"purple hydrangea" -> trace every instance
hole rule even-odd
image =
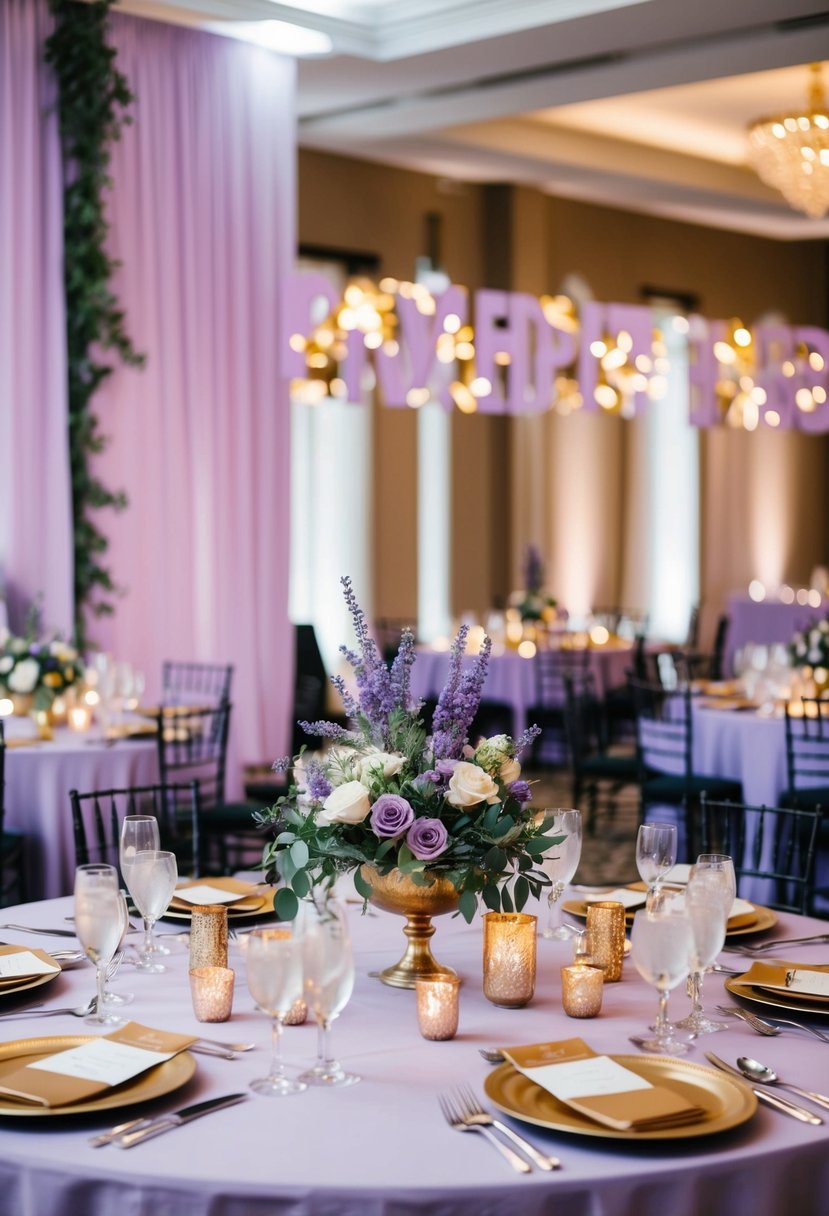
[[[532,797],[532,793],[529,783],[524,780],[519,779],[508,786],[510,795],[520,803],[524,803],[530,801]]]
[[[400,795],[387,793],[380,796],[376,801],[372,809],[370,822],[373,831],[379,837],[392,838],[400,835],[410,827],[414,819],[414,812],[409,802]]]
[[[407,833],[406,842],[413,856],[422,861],[431,861],[441,855],[446,849],[448,838],[448,834],[445,826],[440,820],[426,817],[415,820]]]

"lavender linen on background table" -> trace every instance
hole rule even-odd
[[[256,1098],[128,1150],[90,1148],[88,1136],[128,1117],[112,1111],[76,1122],[0,1118],[0,1216],[112,1216],[113,1211],[168,1212],[190,1216],[395,1216],[440,1212],[442,1216],[632,1216],[643,1211],[714,1216],[778,1216],[784,1210],[819,1216],[829,1187],[829,1126],[808,1128],[771,1110],[760,1109],[750,1123],[716,1138],[636,1146],[524,1127],[540,1147],[563,1158],[560,1173],[513,1177],[487,1143],[452,1132],[441,1118],[435,1095],[458,1081],[471,1084],[480,1096],[489,1067],[478,1055],[478,1047],[582,1035],[596,1050],[634,1055],[628,1035],[640,1032],[652,1013],[653,993],[627,964],[622,981],[608,988],[601,1017],[577,1023],[562,1015],[558,968],[572,956],[568,944],[539,941],[537,997],[523,1010],[496,1009],[481,992],[481,928],[447,916],[436,919],[441,959],[462,974],[459,1036],[451,1042],[426,1042],[417,1030],[414,992],[387,988],[368,975],[401,952],[402,919],[388,914],[362,918],[358,907],[348,906],[358,973],[354,995],[338,1023],[337,1052],[363,1079],[360,1085],[339,1092],[311,1091],[280,1101]],[[252,1008],[237,947],[230,948],[238,980],[232,1021],[211,1036],[255,1040],[262,1049],[230,1062],[199,1056],[197,1075],[189,1085],[152,1105],[160,1113],[243,1088],[260,1073],[269,1037],[265,1018]],[[829,1051],[797,1032],[770,1039],[760,1038],[735,1018],[728,1030],[694,1045],[686,1059],[704,1065],[708,1048],[730,1061],[749,1054],[814,1089],[829,1089]],[[144,1024],[199,1034],[188,992],[186,950],[171,954],[169,976],[123,975],[122,981],[137,994],[129,1013]],[[285,1061],[300,1068],[314,1058],[317,1032],[311,1023],[285,1031]],[[72,903],[66,899],[8,910],[8,919],[31,924],[61,924]],[[67,972],[49,988],[48,1002],[74,1004],[88,992],[88,969]],[[794,935],[826,928],[823,922],[781,914],[776,933]],[[719,976],[710,976],[705,989],[710,1003],[732,1003]],[[6,1038],[43,1033],[42,1023],[5,1023]],[[54,1018],[48,1030],[56,1034],[79,1034],[77,1020]],[[808,960],[829,962],[829,948],[810,947]],[[671,998],[675,1011],[685,1002],[679,990]]]

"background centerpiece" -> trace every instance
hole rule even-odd
[[[540,731],[533,726],[516,741],[503,734],[471,744],[468,736],[481,698],[490,651],[488,638],[475,658],[464,660],[467,630],[462,626],[452,647],[447,681],[429,726],[410,694],[410,676],[415,657],[413,633],[404,630],[394,659],[387,665],[371,635],[348,578],[341,580],[357,637],[357,651],[340,647],[356,678],[356,696],[340,677],[333,677],[351,724],[351,730],[329,722],[301,723],[307,734],[328,741],[325,752],[277,761],[276,770],[294,770],[289,793],[257,819],[275,828],[275,839],[265,848],[264,863],[270,881],[282,880],[274,902],[278,916],[288,920],[297,914],[298,902],[317,886],[330,890],[339,875],[352,872],[358,893],[379,907],[407,916],[408,949],[399,963],[381,974],[386,983],[412,988],[416,978],[450,972],[435,961],[430,950],[431,916],[457,909],[471,923],[481,900],[491,911],[521,911],[531,894],[537,898],[550,881],[538,866],[545,852],[564,838],[544,835],[553,822],[531,808],[531,786],[521,778],[519,755]]]
[[[42,711],[49,710],[55,699],[82,678],[84,669],[76,650],[61,639],[36,641],[29,637],[16,637],[5,631],[0,631],[0,691],[14,701],[17,712]]]

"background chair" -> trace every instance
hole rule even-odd
[[[595,834],[597,814],[602,804],[606,805],[611,821],[615,813],[617,795],[627,786],[637,787],[639,768],[636,754],[619,754],[606,750],[599,708],[589,675],[581,687],[576,685],[570,676],[565,676],[566,711],[565,718],[572,778],[572,807],[581,807],[583,797],[587,800],[585,822],[588,833]]]
[[[535,703],[526,709],[527,723],[539,725],[543,734],[534,741],[531,756],[533,764],[542,766],[561,767],[568,762],[568,744],[565,718],[567,697],[565,681],[569,677],[574,689],[581,690],[587,685],[589,651],[585,648],[556,648],[539,650],[533,660],[535,680]]]
[[[5,739],[3,722],[0,718],[0,905],[5,906],[26,901],[25,870],[24,858],[25,838],[21,833],[6,831],[4,822],[5,810]]]
[[[233,669],[233,665],[226,665],[190,662],[164,661],[162,668],[162,704],[170,706],[215,706],[229,700]]]
[[[785,708],[787,787],[779,798],[779,806],[801,808],[829,808],[829,701],[816,698],[800,698],[801,714],[792,714],[788,703]],[[824,815],[818,836],[815,889],[812,908],[821,915],[827,915],[826,902],[829,898],[829,884],[825,880],[824,870],[829,860],[829,819]]]
[[[180,874],[198,874],[200,815],[198,783],[194,780],[187,783],[161,783],[152,785],[80,792],[73,789],[69,794],[72,813],[76,866],[99,861],[119,868],[119,843],[121,824],[125,815],[150,814],[158,819],[161,848],[175,852]]]
[[[766,879],[772,883],[772,895],[764,899],[768,905],[779,910],[805,914],[810,910],[814,895],[816,847],[823,815],[819,807],[805,809],[760,807],[710,800],[704,792],[700,800],[699,831],[700,851],[724,853],[732,857],[738,882],[743,878]]]

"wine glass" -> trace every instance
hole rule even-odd
[[[118,904],[119,920],[121,927],[121,932],[116,950],[106,969],[105,980],[107,985],[116,977],[123,957],[125,939],[129,926],[129,919],[126,894],[125,890],[119,890],[120,899]],[[119,993],[113,991],[106,987],[103,998],[105,1004],[109,1007],[130,1004],[134,999],[134,993],[129,992]]]
[[[688,1016],[675,1024],[679,1028],[698,1034],[709,1033],[728,1028],[726,1023],[708,1018],[704,1013],[701,996],[705,970],[713,964],[725,942],[728,917],[733,903],[736,886],[732,859],[723,855],[701,855],[691,870],[685,892],[685,907],[691,924],[693,944],[689,982],[689,994],[692,999],[692,1010]]]
[[[144,939],[136,967],[144,972],[157,973],[166,971],[166,967],[156,959],[157,952],[153,938],[153,927],[158,918],[165,912],[174,893],[178,877],[176,857],[172,852],[164,850],[137,851],[130,864],[129,889],[136,906],[144,921]]]
[[[669,991],[688,976],[692,946],[692,932],[689,918],[672,902],[666,902],[660,911],[640,910],[635,914],[631,936],[632,949],[631,956],[638,972],[647,982],[656,986],[659,994],[659,1006],[653,1036],[641,1039],[639,1045],[645,1050],[664,1054],[679,1055],[687,1052],[687,1044],[675,1038],[667,1014]]]
[[[119,888],[117,869],[113,866],[95,863],[79,866],[76,871],[74,890],[74,919],[76,935],[83,950],[96,967],[97,997],[94,1011],[85,1020],[96,1025],[117,1025],[122,1023],[121,1017],[105,1010],[104,995],[107,967],[117,949],[122,933],[122,921],[119,909],[122,899]]]
[[[579,863],[582,844],[582,824],[580,811],[573,809],[545,809],[545,817],[552,817],[553,823],[548,832],[554,836],[565,834],[565,839],[542,859],[541,867],[552,883],[548,893],[548,904],[549,910],[548,923],[542,933],[543,938],[564,940],[569,938],[570,932],[561,922],[561,907],[559,900],[565,888],[573,878]]]
[[[656,892],[661,880],[675,864],[677,852],[677,829],[675,824],[655,822],[639,825],[636,847],[636,865],[641,878],[648,888],[648,900],[651,901]]]
[[[159,825],[156,817],[148,814],[135,814],[124,816],[121,827],[119,849],[120,866],[123,880],[135,903],[135,896],[130,885],[132,868],[136,855],[141,852],[155,851],[160,849]],[[152,940],[152,952],[157,955],[169,955],[169,949],[155,940]],[[146,947],[146,935],[148,927],[145,920],[145,949]]]
[[[272,1020],[272,1057],[270,1070],[267,1076],[250,1083],[250,1089],[268,1096],[288,1096],[305,1090],[308,1086],[301,1080],[292,1080],[286,1075],[281,1054],[281,1042],[284,1020],[302,994],[303,982],[303,965],[302,942],[286,925],[278,929],[261,929],[248,935],[245,954],[248,989],[255,1002]]]
[[[331,1056],[329,1042],[330,1026],[351,998],[354,982],[354,964],[345,910],[332,899],[324,905],[304,905],[302,926],[306,997],[318,1025],[318,1054],[316,1064],[300,1076],[300,1080],[310,1085],[333,1087],[342,1087],[357,1083],[361,1077],[344,1070],[339,1062]]]

